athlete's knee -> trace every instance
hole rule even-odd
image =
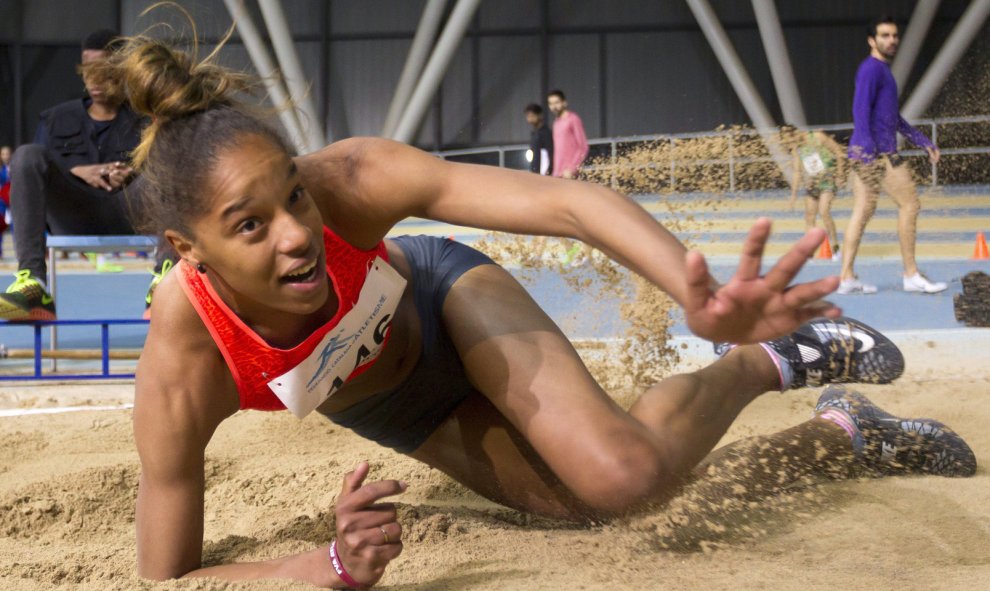
[[[661,494],[665,483],[671,482],[665,469],[656,445],[650,442],[644,437],[624,438],[600,457],[582,463],[585,476],[571,486],[572,492],[591,509],[606,515],[615,515],[625,513]]]
[[[900,208],[901,212],[905,215],[912,216],[916,216],[920,213],[921,207],[920,202],[917,198],[912,200],[908,200],[900,204]]]

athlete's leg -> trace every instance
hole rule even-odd
[[[818,417],[772,435],[746,438],[717,449],[702,461],[695,470],[696,479],[692,486],[692,492],[700,497],[714,502],[759,500],[794,484],[812,484],[824,478],[844,478],[854,475],[856,468],[850,436],[843,428],[831,421]]]
[[[887,161],[886,166],[886,173],[883,180],[883,188],[896,204],[898,208],[898,234],[905,277],[911,277],[918,272],[915,255],[917,218],[920,210],[920,203],[914,181],[907,165],[903,164],[895,166]]]
[[[846,280],[855,278],[854,264],[860,242],[867,223],[873,215],[877,207],[878,191],[873,181],[872,166],[864,166],[852,172],[853,207],[849,222],[845,232],[842,253],[842,260],[841,279]],[[866,180],[862,177],[866,175]]]
[[[806,231],[815,227],[819,207],[818,198],[815,198],[809,195],[805,197],[805,209],[804,214]]]
[[[674,376],[647,390],[627,413],[600,389],[565,336],[509,274],[495,265],[483,265],[465,273],[448,293],[444,306],[444,320],[472,382],[485,397],[466,401],[412,456],[437,467],[482,494],[510,506],[551,515],[571,517],[614,514],[672,494],[695,465],[712,449],[744,406],[757,395],[780,385],[776,366],[761,346],[740,346],[713,365],[692,374]]]
[[[831,208],[835,193],[831,190],[823,190],[820,195],[817,204],[819,213],[830,240],[830,244],[834,245],[834,249],[838,249],[837,234],[836,227],[831,212]]]

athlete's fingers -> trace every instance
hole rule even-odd
[[[778,261],[766,274],[765,279],[770,287],[776,290],[784,290],[797,275],[811,256],[826,237],[826,232],[820,228],[812,228],[794,244],[790,250],[783,256]]]
[[[352,492],[342,495],[338,502],[338,509],[343,508],[350,510],[366,510],[375,508],[378,501],[383,498],[404,492],[407,487],[407,482],[395,480],[382,480],[365,484]],[[387,503],[381,505],[387,508]]]
[[[789,308],[796,309],[814,305],[824,310],[827,306],[822,298],[833,292],[838,286],[839,280],[838,276],[831,276],[811,282],[795,285],[787,289],[783,295],[784,304]]]
[[[356,465],[354,470],[345,474],[342,489],[342,495],[346,495],[351,493],[360,488],[370,469],[369,464],[365,461],[361,461]]]
[[[685,257],[685,279],[687,287],[682,306],[688,313],[704,308],[712,292],[711,280],[707,263],[702,254],[696,251],[689,251]]]
[[[379,526],[379,530],[382,535],[381,545],[389,544],[394,545],[401,544],[402,528],[401,524],[395,521],[392,521]]]
[[[751,227],[743,245],[735,278],[746,281],[759,277],[765,245],[770,234],[771,223],[768,218],[760,217]]]

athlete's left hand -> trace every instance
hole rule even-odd
[[[764,275],[760,275],[763,253],[770,233],[771,221],[761,217],[752,227],[743,246],[738,269],[730,281],[713,289],[705,258],[696,251],[688,252],[686,263],[688,290],[683,306],[687,324],[694,334],[716,342],[751,343],[768,340],[790,333],[806,321],[819,316],[835,318],[841,315],[841,309],[821,299],[838,287],[839,277],[833,276],[807,283],[790,284],[827,235],[820,227],[810,230]]]

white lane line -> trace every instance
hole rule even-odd
[[[121,410],[133,408],[132,402],[127,404],[110,406],[79,406],[61,407],[39,408],[7,409],[0,410],[0,417],[7,417],[31,415],[46,414],[54,414],[70,412]]]

